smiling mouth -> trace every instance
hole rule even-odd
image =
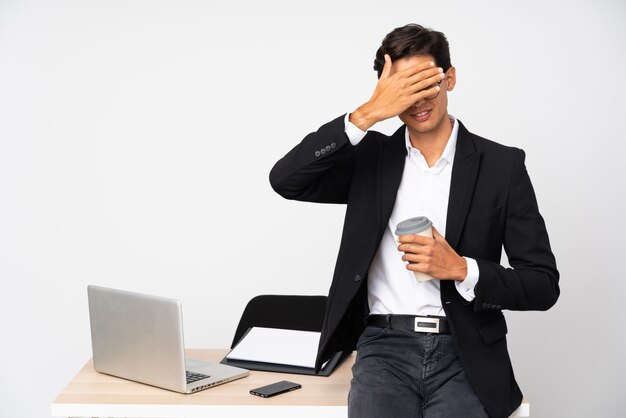
[[[415,120],[421,122],[427,120],[430,116],[432,109],[426,109],[428,110],[423,110],[418,112],[414,112],[410,114],[410,117]]]

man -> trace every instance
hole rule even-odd
[[[456,87],[455,68],[451,65],[447,38],[441,33],[412,24],[393,30],[384,39],[376,55],[374,68],[380,77],[371,99],[353,112],[329,122],[308,136],[276,164],[269,176],[273,188],[285,198],[305,201],[347,204],[344,228],[319,346],[317,368],[336,351],[358,349],[348,404],[350,417],[508,417],[520,404],[523,397],[514,377],[506,345],[507,326],[501,310],[547,310],[559,298],[558,273],[548,237],[524,163],[524,151],[497,144],[469,132],[460,121],[447,113],[448,94]],[[433,222],[433,238],[415,235],[395,236],[396,225],[404,219],[425,215]],[[405,124],[390,137],[370,130],[377,122],[396,116]],[[413,270],[435,277],[432,281],[416,281]],[[512,269],[499,265],[503,246]]]

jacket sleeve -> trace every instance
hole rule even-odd
[[[506,268],[497,263],[482,259],[477,259],[480,272],[480,278],[475,289],[474,310],[508,309],[513,310],[546,310],[553,306],[560,294],[559,277],[554,256],[551,249],[544,221],[539,212],[535,194],[524,163],[525,153],[517,149],[518,157],[514,163],[509,191],[503,241],[504,248],[507,254],[511,268]]]
[[[345,133],[344,115],[322,126],[315,132],[308,134],[302,141],[275,164],[270,173],[270,184],[275,191],[286,199],[323,203],[347,203],[348,196],[352,174],[352,166],[357,147],[353,146],[349,141]]]

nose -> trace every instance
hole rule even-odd
[[[420,100],[416,102],[411,106],[413,107],[417,107],[422,104],[425,103],[425,99],[420,99]]]

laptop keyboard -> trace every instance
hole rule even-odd
[[[208,378],[211,376],[207,375],[198,373],[194,373],[189,371],[186,371],[186,379],[188,384],[193,383],[200,380]]]

